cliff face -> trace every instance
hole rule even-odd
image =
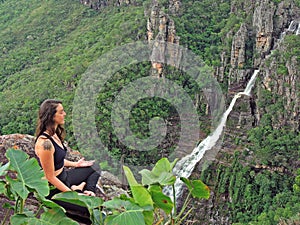
[[[267,90],[271,92],[273,96],[273,104],[283,100],[284,104],[281,118],[274,118],[273,126],[278,128],[288,124],[295,130],[299,130],[299,105],[297,93],[299,93],[299,88],[295,84],[300,81],[299,70],[299,60],[295,57],[284,57],[285,53],[292,50],[284,40],[290,35],[299,35],[299,22],[298,22],[300,14],[299,10],[292,1],[283,1],[276,5],[271,1],[265,0],[263,1],[256,1],[255,4],[245,5],[243,9],[250,15],[252,15],[252,20],[248,23],[241,24],[240,29],[234,34],[230,56],[231,67],[229,71],[229,89],[239,86],[250,78],[253,68],[257,68],[261,71],[259,76],[262,82],[257,81],[257,92],[254,103],[251,107],[254,113],[253,121],[259,122],[263,114],[268,111],[267,106],[258,103],[263,102],[264,96],[260,94],[262,90]],[[286,68],[286,72],[283,76],[282,71],[277,69],[281,66]],[[232,13],[235,13],[236,7],[232,6]],[[225,74],[217,74],[217,77],[223,77]],[[279,55],[271,54],[278,51]],[[252,54],[245,54],[248,50]],[[222,59],[227,58],[223,56]]]
[[[163,62],[165,61],[164,57],[169,54],[173,59],[177,58],[178,54],[177,52],[166,52],[167,50],[165,43],[179,44],[179,38],[176,34],[176,30],[174,20],[171,19],[169,15],[165,13],[158,1],[153,0],[151,6],[150,12],[148,14],[149,16],[147,20],[147,38],[148,42],[154,42],[153,55],[154,53],[156,58],[160,60],[152,60],[152,75],[160,78],[164,76],[164,72],[163,68],[164,66]],[[180,5],[180,1],[171,0],[173,1],[169,1],[169,10],[174,16],[178,12]]]
[[[287,126],[296,131],[300,131],[300,108],[299,100],[300,86],[296,84],[300,82],[299,66],[300,62],[299,57],[295,56],[295,50],[298,46],[291,39],[299,39],[300,31],[300,26],[299,22],[300,14],[299,8],[292,1],[286,0],[276,4],[270,0],[258,0],[242,3],[232,0],[231,13],[240,16],[241,11],[248,15],[237,31],[230,30],[224,39],[232,39],[230,52],[223,51],[220,56],[222,66],[215,68],[215,77],[221,82],[227,82],[228,90],[227,94],[228,104],[234,94],[244,90],[255,69],[260,71],[254,88],[250,97],[244,96],[238,100],[228,119],[223,146],[215,162],[217,164],[224,164],[223,157],[234,152],[238,147],[235,143],[237,138],[246,140],[246,132],[259,124],[265,113],[272,113],[272,128],[277,129]],[[180,11],[181,2],[169,1],[169,9],[173,7],[169,15],[162,13],[157,2],[153,1],[152,9],[148,19],[147,36],[149,40],[159,40],[179,44],[180,37],[176,36],[176,25],[170,18]],[[232,202],[231,197],[226,194],[221,195],[212,191],[212,196],[209,201],[195,203],[195,207],[199,211],[190,219],[198,221],[201,214],[201,224],[231,224],[226,208],[218,209],[219,201]],[[163,73],[163,65],[154,62],[152,67],[157,69],[159,75]],[[194,177],[198,177],[201,170],[199,166],[194,172]],[[264,168],[258,165],[254,168],[263,168],[271,171],[277,168]],[[272,105],[276,105],[278,109],[274,114]],[[266,95],[271,97],[266,101]],[[279,173],[284,173],[281,167]]]
[[[252,96],[239,98],[234,109],[228,118],[223,145],[217,160],[215,161],[216,165],[225,163],[224,156],[238,148],[234,143],[239,139],[246,139],[246,132],[260,123],[265,114],[271,114],[271,124],[274,129],[288,127],[296,132],[300,132],[300,117],[299,100],[300,86],[296,84],[300,82],[300,59],[295,52],[299,45],[300,31],[299,21],[300,12],[298,7],[291,1],[282,1],[276,5],[273,1],[265,0],[258,0],[254,1],[241,3],[232,3],[230,12],[238,16],[240,11],[244,11],[248,16],[235,33],[232,29],[227,35],[227,38],[232,38],[231,52],[224,51],[221,55],[221,67],[216,69],[216,78],[220,81],[225,81],[227,75],[228,89],[228,103],[233,94],[243,91],[255,68],[260,70],[255,87],[252,91]],[[228,219],[230,209],[223,208],[217,208],[223,202],[232,202],[232,197],[228,193],[220,194],[213,191],[210,201],[200,203],[195,207],[200,209],[201,218],[202,224],[232,224]],[[194,176],[199,177],[200,169],[194,171]],[[276,109],[274,113],[274,106]]]

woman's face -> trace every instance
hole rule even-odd
[[[53,118],[54,121],[56,125],[63,125],[65,123],[64,118],[66,115],[66,113],[63,108],[62,104],[58,104],[57,108],[56,109],[57,112],[55,114]]]

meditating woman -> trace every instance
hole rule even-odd
[[[36,131],[35,153],[38,157],[41,166],[45,174],[46,179],[56,188],[49,191],[51,193],[46,197],[50,199],[54,195],[60,192],[73,191],[81,192],[82,194],[90,196],[95,196],[95,190],[100,174],[99,170],[94,168],[94,161],[87,161],[83,158],[76,162],[70,161],[65,158],[67,150],[64,144],[65,131],[63,126],[65,122],[66,111],[65,113],[61,100],[47,99],[41,104],[38,115],[38,119]],[[70,208],[76,210],[82,210],[87,211],[85,208],[70,204],[56,201],[65,208]],[[64,167],[75,167],[68,170]]]

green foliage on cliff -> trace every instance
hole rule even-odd
[[[297,214],[300,210],[299,197],[299,193],[296,189],[299,178],[294,178],[286,174],[290,173],[284,167],[276,166],[258,166],[261,164],[251,164],[249,160],[245,161],[245,154],[241,154],[237,151],[226,165],[216,165],[217,169],[212,168],[203,174],[203,180],[207,183],[214,186],[216,195],[217,209],[221,214],[230,213],[231,224],[239,225],[254,224],[277,224],[281,221],[287,221],[290,217],[297,221]],[[227,201],[220,201],[225,198]]]
[[[181,1],[182,5],[181,9],[182,14],[173,18],[175,20],[177,33],[180,37],[180,43],[190,49],[194,52],[202,57],[206,63],[216,66],[220,65],[220,59],[219,61],[220,51],[222,48],[221,41],[224,37],[223,36],[223,31],[227,24],[229,19],[228,17],[230,10],[230,1],[212,1],[207,0],[203,1]],[[236,21],[233,25],[235,25]]]
[[[288,128],[277,129],[273,129],[270,125],[260,125],[250,131],[249,140],[251,143],[250,149],[254,151],[258,157],[259,163],[271,166],[283,167],[287,168],[291,165],[295,158],[299,157],[300,149],[299,142],[300,144],[300,135],[293,131]]]
[[[2,52],[0,56],[1,60],[0,71],[0,98],[1,102],[0,109],[1,134],[16,133],[34,134],[36,114],[39,105],[45,98],[58,98],[63,100],[68,116],[67,121],[70,125],[73,96],[81,74],[85,72],[89,65],[104,53],[119,45],[137,40],[144,36],[146,24],[142,7],[124,7],[116,8],[110,7],[98,12],[71,0],[61,1],[49,1],[43,2],[31,0],[26,2],[10,1],[1,2],[0,15],[0,29],[1,35],[0,48]]]

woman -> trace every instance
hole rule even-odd
[[[83,158],[76,162],[73,162],[65,159],[67,149],[63,144],[65,133],[63,126],[65,122],[64,119],[66,115],[61,101],[51,99],[47,99],[41,104],[38,115],[38,122],[36,130],[36,135],[35,152],[38,157],[41,166],[45,174],[46,179],[56,188],[51,190],[49,196],[46,197],[50,199],[55,193],[70,191],[77,191],[88,196],[95,196],[95,190],[100,174],[92,167],[95,160],[91,161],[85,161]],[[87,212],[86,208],[81,207],[71,204],[58,201],[56,202],[63,206],[63,207]],[[65,167],[76,167],[73,169],[66,170]]]

